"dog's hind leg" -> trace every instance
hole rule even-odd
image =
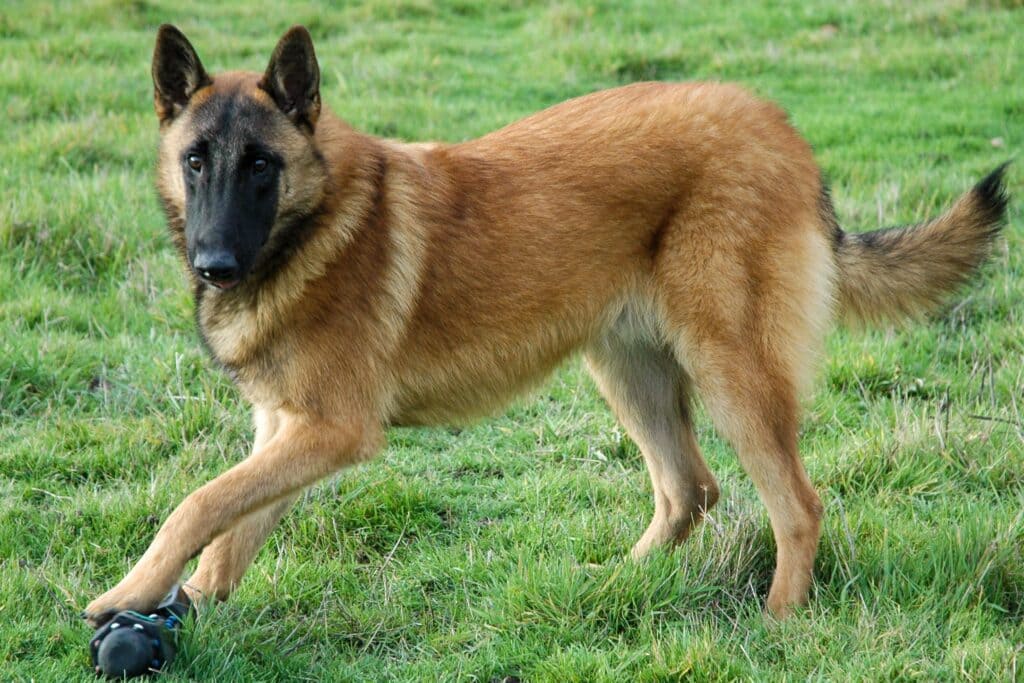
[[[641,557],[656,546],[677,543],[685,539],[694,526],[717,501],[719,494],[718,487],[701,454],[693,431],[689,401],[689,382],[670,350],[650,338],[636,336],[627,315],[611,329],[587,349],[586,356],[590,371],[617,418],[640,449],[648,468],[654,490],[655,512],[650,524],[632,550],[633,557]]]
[[[688,358],[699,367],[695,372],[696,385],[717,429],[732,445],[767,509],[777,545],[776,569],[767,601],[768,610],[777,617],[787,617],[792,607],[806,603],[818,543],[822,510],[819,498],[808,479],[797,449],[798,401],[794,383],[773,361],[739,345],[712,346],[704,343],[698,352],[688,349]]]
[[[818,543],[822,508],[798,455],[799,389],[809,382],[830,316],[834,263],[830,247],[811,219],[782,227],[770,225],[744,233],[743,224],[734,224],[735,216],[724,216],[718,224],[709,216],[690,219],[689,231],[666,235],[662,265],[655,277],[664,307],[665,331],[720,434],[732,445],[767,509],[777,545],[776,571],[766,604],[771,613],[784,618],[793,606],[806,603]],[[731,244],[720,236],[731,235]]]

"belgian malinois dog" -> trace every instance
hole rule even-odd
[[[228,72],[211,78],[184,34],[167,24],[159,29],[152,66],[160,138],[157,184],[173,240],[194,290],[198,325],[211,356],[227,370],[254,411],[255,437],[252,455],[188,496],[167,519],[143,557],[117,586],[89,604],[85,615],[96,625],[123,609],[149,610],[178,581],[190,557],[202,555],[186,589],[193,600],[227,597],[276,523],[304,487],[381,451],[386,426],[463,421],[493,411],[543,379],[569,355],[582,350],[597,385],[644,457],[654,490],[654,516],[631,552],[639,558],[656,546],[683,541],[720,496],[695,439],[690,399],[699,395],[719,433],[732,445],[766,505],[777,546],[777,562],[766,609],[779,618],[807,601],[823,509],[797,454],[799,400],[831,322],[840,317],[872,321],[920,315],[939,305],[983,264],[1007,209],[1002,166],[958,199],[944,215],[919,225],[851,235],[841,230],[812,152],[779,108],[733,85],[713,83],[640,83],[571,99],[476,140],[457,144],[407,144],[359,133],[321,106],[318,63],[308,31],[295,26],[281,38],[264,73]]]

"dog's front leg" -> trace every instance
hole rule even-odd
[[[380,425],[369,420],[356,420],[342,423],[276,410],[279,426],[272,438],[245,460],[191,494],[170,515],[141,559],[118,585],[89,604],[84,615],[91,624],[99,626],[119,611],[130,609],[145,612],[153,608],[180,577],[187,562],[216,537],[236,524],[241,518],[287,497],[345,466],[372,456],[378,451],[383,441]]]
[[[182,587],[194,605],[211,599],[225,600],[241,580],[244,573],[268,536],[300,493],[295,492],[244,517],[226,531],[215,538],[203,549],[196,570]],[[257,452],[266,446],[281,426],[275,412],[254,406],[255,436],[252,451]]]

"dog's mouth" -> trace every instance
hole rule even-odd
[[[224,291],[229,290],[240,284],[241,279],[236,277],[217,277],[217,275],[208,271],[197,271],[200,280],[206,284]]]
[[[237,286],[242,280],[229,280],[224,283],[219,283],[215,282],[209,283],[219,290],[228,290],[232,288]]]
[[[236,279],[221,281],[207,278],[203,278],[207,283],[221,290],[229,290],[235,287],[240,283],[240,279]]]

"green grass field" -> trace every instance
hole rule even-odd
[[[252,436],[246,406],[200,348],[184,279],[165,233],[151,178],[157,133],[148,67],[156,26],[168,20],[185,30],[210,70],[263,68],[279,35],[294,22],[311,28],[321,62],[324,102],[360,129],[404,139],[466,140],[568,97],[636,80],[733,79],[782,104],[812,143],[831,182],[841,223],[854,231],[919,220],[933,214],[1024,144],[1024,6],[1019,0],[898,2],[669,3],[379,0],[340,7],[292,2],[287,9],[194,0],[5,2],[0,21],[0,680],[88,681],[87,627],[76,617],[87,601],[115,583],[141,554],[161,521],[186,494],[244,456]],[[1006,238],[977,282],[944,312],[921,326],[831,334],[816,393],[808,397],[801,451],[827,510],[811,606],[784,624],[765,623],[761,610],[775,556],[766,514],[732,453],[702,419],[699,438],[723,488],[724,500],[687,546],[639,564],[623,559],[653,512],[649,482],[638,452],[615,423],[578,359],[502,416],[462,429],[394,429],[384,456],[310,490],[273,536],[234,597],[189,627],[169,680],[449,681],[900,680],[1024,680],[1024,220],[1014,202]],[[1024,196],[1020,159],[1008,179],[1012,196]]]

